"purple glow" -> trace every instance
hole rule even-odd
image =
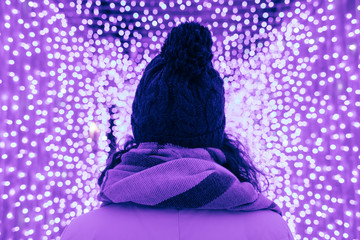
[[[74,0],[17,1],[3,0],[0,4],[3,20],[0,24],[0,61],[0,175],[1,190],[0,207],[0,239],[58,239],[65,226],[74,218],[99,206],[96,196],[99,190],[96,183],[99,172],[104,166],[110,148],[106,134],[109,128],[109,107],[114,104],[117,108],[114,132],[121,147],[127,134],[131,134],[130,117],[132,100],[137,84],[146,65],[159,51],[171,27],[188,20],[194,20],[208,26],[213,33],[214,66],[224,78],[227,102],[227,131],[239,137],[248,147],[257,166],[269,174],[271,186],[265,195],[284,209],[284,217],[297,239],[360,239],[360,193],[359,182],[360,160],[359,147],[360,125],[359,116],[360,100],[359,69],[360,5],[331,0],[285,1],[276,7],[285,10],[276,12],[264,11],[275,6],[274,2],[261,0],[253,1],[188,1],[120,1],[109,4],[108,9],[119,12],[117,17],[104,14],[100,0],[79,4]]]

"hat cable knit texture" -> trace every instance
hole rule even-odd
[[[207,28],[197,23],[192,22],[182,24],[172,29],[163,46],[160,53],[149,63],[144,72],[136,91],[132,107],[131,123],[134,136],[137,143],[148,142],[170,143],[181,146],[193,148],[198,147],[218,147],[222,145],[226,120],[224,110],[225,102],[223,82],[219,74],[213,67],[211,62],[213,55],[211,51],[212,44],[211,33]]]

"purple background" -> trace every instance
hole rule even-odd
[[[18,0],[2,0],[0,4],[0,232],[0,239],[58,239],[64,227],[75,217],[98,207],[96,179],[104,166],[109,150],[109,106],[116,105],[114,134],[121,148],[127,134],[131,134],[130,117],[132,100],[144,67],[157,54],[170,29],[181,21],[195,20],[209,27],[213,33],[214,66],[225,80],[227,121],[226,131],[238,136],[248,148],[257,166],[269,174],[271,186],[264,194],[283,208],[284,217],[297,239],[360,239],[360,190],[359,183],[360,159],[359,155],[360,73],[360,5],[359,1],[343,0],[272,1],[268,0],[242,1],[221,0],[205,1],[118,1],[114,4],[92,0],[85,1],[45,0],[40,1]]]

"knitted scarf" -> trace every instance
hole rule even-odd
[[[280,207],[255,190],[255,188],[248,182],[240,182],[237,177],[221,165],[226,161],[225,155],[220,149],[214,148],[186,148],[170,144],[161,145],[153,142],[139,143],[138,148],[130,150],[122,155],[121,159],[121,163],[114,168],[107,171],[98,196],[99,201],[103,201],[103,205],[114,203],[132,203],[155,207],[210,209],[222,209],[232,211],[252,211],[269,209],[282,215]]]

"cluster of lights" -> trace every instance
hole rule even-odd
[[[271,176],[269,189],[263,194],[277,202],[284,210],[284,217],[297,239],[360,239],[360,190],[358,181],[360,168],[359,146],[360,124],[358,117],[360,105],[359,71],[359,24],[360,5],[345,9],[339,1],[327,0],[287,1],[277,3],[267,0],[246,1],[242,0],[182,1],[107,1],[91,0],[85,1],[45,0],[41,2],[22,0],[18,1],[6,0],[0,3],[4,18],[0,26],[0,58],[4,64],[0,76],[0,162],[1,205],[0,239],[58,239],[63,229],[73,218],[98,207],[96,179],[104,166],[110,149],[108,135],[110,118],[116,119],[112,129],[120,148],[131,131],[130,119],[131,105],[137,84],[146,65],[158,52],[172,27],[187,20],[197,21],[209,27],[213,33],[214,66],[224,79],[226,93],[227,131],[239,137],[247,146],[256,164]],[[115,106],[116,110],[112,117],[109,111],[110,106]]]

